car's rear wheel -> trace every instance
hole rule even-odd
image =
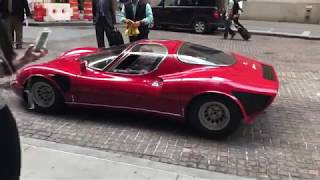
[[[39,111],[44,112],[57,110],[63,106],[63,99],[61,95],[55,87],[46,80],[38,78],[37,79],[31,80],[30,86],[28,88],[29,93],[31,93],[32,102],[34,103],[34,107],[36,111]]]
[[[195,33],[202,34],[206,33],[208,30],[208,26],[206,22],[206,21],[199,19],[198,19],[194,21],[193,26],[193,30]]]
[[[204,135],[212,137],[224,137],[229,135],[239,126],[241,118],[241,113],[238,107],[230,100],[225,99],[227,98],[217,97],[205,96],[197,99],[193,102],[188,110],[187,118],[190,123],[195,130]]]

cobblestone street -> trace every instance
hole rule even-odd
[[[189,131],[185,125],[174,120],[139,114],[87,109],[70,109],[58,114],[40,114],[26,110],[18,98],[7,88],[0,88],[0,92],[9,104],[16,118],[21,136],[98,149],[105,151],[110,151],[167,163],[248,177],[254,177],[258,179],[313,179],[320,176],[320,41],[261,36],[253,36],[251,41],[242,41],[238,35],[232,40],[223,40],[222,34],[198,35],[185,32],[172,32],[155,30],[149,35],[154,39],[180,39],[227,51],[235,51],[273,65],[277,70],[280,81],[280,90],[275,102],[263,113],[257,117],[252,125],[243,125],[231,136],[223,140],[204,139]],[[45,61],[69,49],[82,46],[96,46],[93,27],[52,27],[53,33],[49,41],[49,56]],[[41,28],[29,28],[25,40],[29,42],[34,42],[36,32]]]

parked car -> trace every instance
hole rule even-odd
[[[252,122],[254,117],[270,105],[277,94],[279,85],[277,76],[273,67],[236,53],[226,53],[222,51],[191,43],[175,40],[143,40],[133,43],[106,49],[86,48],[80,48],[69,51],[54,60],[47,63],[29,66],[20,71],[12,83],[13,88],[17,94],[29,102],[32,100],[36,111],[49,111],[61,108],[65,104],[71,106],[102,107],[153,113],[173,117],[191,124],[194,129],[201,133],[214,136],[225,136],[234,131],[239,125],[242,119],[248,124]],[[25,93],[31,93],[31,97]]]
[[[160,27],[164,28],[173,27],[192,28],[195,33],[206,33],[215,30],[219,27],[224,27],[224,23],[219,11],[218,10],[217,4],[215,0],[161,0],[161,2],[157,4],[152,4],[153,11],[154,17],[154,27]]]

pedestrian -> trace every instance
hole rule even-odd
[[[115,15],[117,3],[115,0],[93,0],[93,19],[95,26],[97,43],[99,48],[104,48],[105,46],[104,35],[105,33],[109,43],[110,46],[112,39],[112,33],[114,30],[114,25],[116,22],[116,15]]]
[[[127,3],[123,5],[125,6],[123,7],[121,12],[122,16],[120,20],[121,22],[126,23],[128,27],[132,27],[137,28],[139,29],[139,33],[138,35],[130,36],[129,37],[130,42],[134,42],[143,39],[148,39],[149,32],[149,28],[153,22],[153,14],[152,9],[150,3],[146,0],[131,0]]]
[[[18,49],[22,49],[23,47],[23,23],[25,15],[26,14],[29,18],[31,15],[27,0],[0,0],[1,7],[0,10],[0,19],[4,21],[8,30],[9,36],[9,38],[12,43],[11,43],[12,45],[14,41],[14,37],[15,37],[16,43],[16,48]]]
[[[21,162],[21,155],[19,135],[16,124],[15,120],[12,115],[8,107],[0,97],[0,116],[1,118],[0,125],[0,173],[1,179],[16,180],[20,180]],[[0,21],[0,75],[10,75],[20,68],[28,63],[39,59],[47,54],[47,51],[42,50],[38,52],[34,52],[34,47],[30,46],[26,51],[24,55],[20,58],[16,58],[16,55],[13,49],[12,43],[10,40],[9,34],[6,27],[4,23]]]
[[[240,16],[240,12],[243,12],[243,9],[240,7],[239,2],[240,1],[242,0],[233,0],[232,15],[233,20],[234,24],[235,24],[239,27],[243,28],[245,27],[241,24],[240,24],[239,20]]]
[[[229,34],[231,35],[231,40],[236,34],[231,28],[232,23],[233,19],[233,13],[232,13],[234,2],[233,0],[229,0],[226,5],[225,4],[226,10],[224,7],[223,12],[223,16],[225,28],[224,35],[224,39],[227,39]]]

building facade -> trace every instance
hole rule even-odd
[[[243,2],[243,6],[244,12],[242,15],[242,19],[255,20],[273,21],[286,22],[292,22],[305,23],[320,24],[320,0],[248,0]]]

